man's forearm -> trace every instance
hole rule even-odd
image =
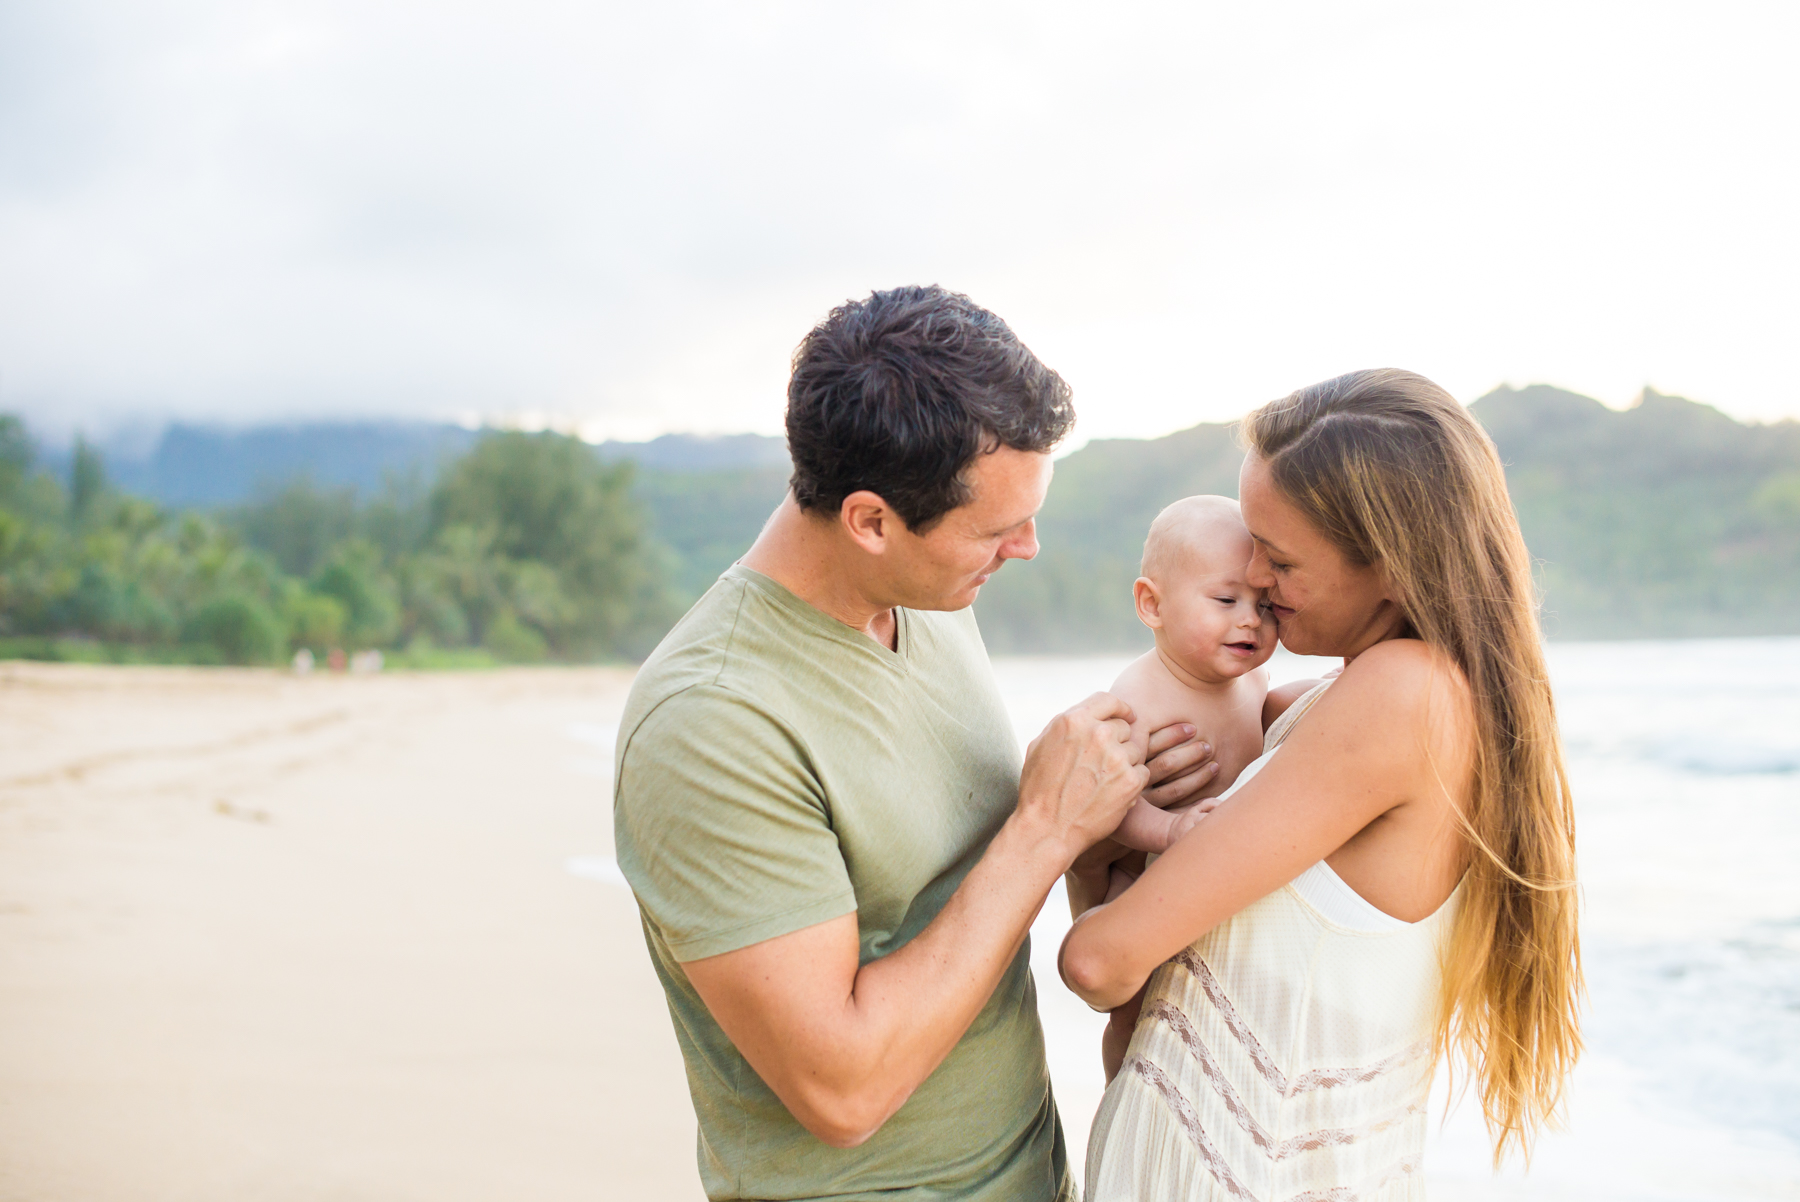
[[[1129,712],[1115,697],[1097,694],[1053,720],[1026,753],[1018,806],[948,902],[923,931],[893,954],[859,965],[859,925],[853,913],[685,966],[689,979],[727,1036],[799,1121],[822,1140],[842,1147],[860,1143],[881,1126],[953,1050],[1011,965],[1052,884],[1082,850],[1116,827],[1132,797],[1146,793],[1151,774],[1130,741]],[[1190,771],[1198,755],[1170,752],[1169,772]],[[1194,771],[1189,791],[1206,778]]]
[[[858,969],[837,1033],[811,1070],[810,1106],[822,1114],[835,1111],[833,1143],[858,1144],[890,1117],[947,1056],[988,1001],[1018,951],[1056,878],[1068,867],[1069,853],[1054,840],[1033,831],[1017,814],[1004,827],[937,917],[905,947]]]

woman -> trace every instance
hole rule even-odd
[[[1247,417],[1241,503],[1257,547],[1248,580],[1268,592],[1285,646],[1298,654],[1343,656],[1343,674],[1304,696],[1270,730],[1263,759],[1130,887],[1106,904],[1108,866],[1092,855],[1071,874],[1071,900],[1081,912],[1060,954],[1065,983],[1095,1008],[1117,1007],[1149,982],[1123,1069],[1109,1085],[1090,1140],[1087,1200],[1418,1198],[1432,1066],[1453,1051],[1475,1077],[1498,1161],[1512,1145],[1528,1151],[1580,1049],[1575,1009],[1579,983],[1572,810],[1540,643],[1529,564],[1493,444],[1456,400],[1420,375],[1386,370],[1355,373],[1304,389]]]

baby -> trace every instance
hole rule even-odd
[[[1133,594],[1139,619],[1154,632],[1155,647],[1126,668],[1110,689],[1134,708],[1134,738],[1178,722],[1190,723],[1212,745],[1219,772],[1199,797],[1214,797],[1226,790],[1245,766],[1261,755],[1269,686],[1263,666],[1275,647],[1275,621],[1264,609],[1263,594],[1245,581],[1253,546],[1236,501],[1220,496],[1193,496],[1170,504],[1151,524]],[[1138,798],[1112,837],[1120,843],[1141,850],[1159,850],[1171,842],[1179,817]]]
[[[1254,545],[1236,501],[1220,496],[1192,496],[1169,505],[1151,524],[1134,593],[1137,615],[1154,633],[1155,648],[1129,665],[1110,689],[1134,709],[1133,737],[1146,740],[1149,732],[1180,722],[1190,723],[1213,748],[1219,772],[1198,797],[1213,798],[1227,790],[1243,769],[1262,754],[1265,726],[1314,681],[1296,682],[1271,692],[1264,665],[1274,650],[1277,626],[1261,592],[1245,580]],[[1126,846],[1144,851],[1161,850],[1181,833],[1181,815],[1162,811],[1140,796],[1111,837]],[[1136,1021],[1142,995],[1112,1012],[1102,1048],[1108,1081],[1117,1073]],[[1108,900],[1127,887],[1135,874],[1119,867]]]

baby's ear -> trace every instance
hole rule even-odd
[[[1147,577],[1139,577],[1134,584],[1134,599],[1137,616],[1144,625],[1152,629],[1160,629],[1163,623],[1160,613],[1160,596],[1155,582]]]

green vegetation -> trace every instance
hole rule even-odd
[[[1800,422],[1744,425],[1707,406],[1646,390],[1639,404],[1623,412],[1556,388],[1497,389],[1471,407],[1498,445],[1526,541],[1539,565],[1548,633],[1561,638],[1678,637],[1800,633]],[[994,651],[1048,653],[1128,649],[1148,645],[1128,600],[1148,523],[1165,503],[1197,492],[1235,495],[1240,452],[1231,425],[1209,423],[1157,440],[1096,441],[1061,462],[1038,527],[1043,548],[1035,563],[1006,567],[984,590],[977,607],[988,644]]]
[[[423,668],[640,657],[755,536],[784,493],[787,473],[762,446],[699,445],[717,460],[641,469],[559,435],[486,434],[427,482],[398,473],[372,498],[295,479],[231,508],[180,512],[118,492],[95,448],[79,441],[60,481],[39,466],[23,425],[0,416],[0,656],[99,662],[261,663],[283,660],[297,649],[384,648],[389,664]],[[1539,566],[1549,633],[1566,639],[1800,633],[1800,422],[1743,425],[1708,407],[1651,392],[1623,413],[1556,388],[1498,389],[1471,408],[1499,444],[1524,533]],[[990,649],[999,652],[1053,654],[1138,648],[1148,641],[1129,604],[1144,532],[1162,505],[1195,492],[1234,494],[1241,453],[1230,424],[1205,424],[1156,440],[1098,440],[1061,461],[1041,519],[1039,559],[1007,567],[985,589],[977,608]]]
[[[661,546],[668,575],[684,609],[713,583],[721,572],[747,550],[786,493],[789,469],[785,466],[777,468],[738,468],[708,471],[640,470],[635,492],[649,517],[651,535]]]
[[[1553,387],[1494,391],[1472,406],[1508,462],[1509,487],[1529,545],[1541,565],[1547,627],[1553,636],[1588,638],[1721,636],[1800,633],[1800,423],[1742,424],[1710,407],[1646,389],[1638,405],[1622,412]]]
[[[170,511],[111,489],[99,453],[78,441],[67,487],[35,466],[33,447],[21,422],[0,416],[0,656],[120,662],[270,663],[305,647],[320,657],[333,648],[387,648],[399,653],[389,662],[422,667],[641,656],[680,612],[666,583],[664,555],[647,541],[630,463],[604,465],[580,441],[555,435],[493,434],[481,439],[428,490],[402,479],[364,505],[349,490],[322,491],[299,479],[239,507],[208,514]]]
[[[995,653],[1054,654],[1148,647],[1148,632],[1137,622],[1131,599],[1132,583],[1138,575],[1143,539],[1153,518],[1167,504],[1184,496],[1213,493],[1235,496],[1241,454],[1231,425],[1203,424],[1157,440],[1097,440],[1059,462],[1038,525],[1041,550],[1035,561],[1008,564],[984,588],[976,607],[985,641]]]

